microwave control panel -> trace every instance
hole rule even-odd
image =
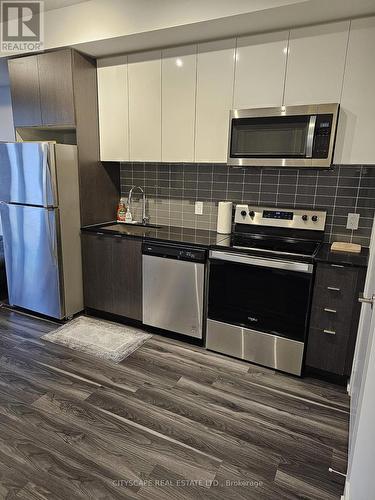
[[[329,149],[331,134],[333,118],[333,114],[321,114],[316,117],[313,147],[313,158],[327,158],[329,153]]]

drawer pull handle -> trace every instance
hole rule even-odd
[[[342,268],[346,267],[344,265],[332,264],[331,263],[331,267]]]
[[[324,329],[323,332],[330,335],[336,335],[336,332],[332,330],[326,329]]]
[[[328,308],[324,308],[325,313],[326,312],[333,313],[337,313],[337,311],[333,309]]]
[[[328,286],[327,289],[331,291],[335,291],[337,292],[341,291],[341,289],[337,287]]]

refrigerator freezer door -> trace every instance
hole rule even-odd
[[[16,205],[0,204],[3,229],[4,249],[6,264],[9,298],[10,305],[17,306],[55,318],[62,319],[64,316],[63,297],[60,286],[60,275],[57,239],[57,229],[59,225],[57,209],[45,209],[41,207],[35,207]]]
[[[55,166],[54,155],[54,146],[47,143],[17,142],[19,143],[6,143],[0,144],[0,201],[4,201],[8,203],[17,203],[25,205],[29,205],[49,207],[53,207],[57,206]]]

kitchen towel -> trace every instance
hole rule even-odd
[[[230,234],[232,230],[232,202],[225,201],[221,201],[218,205],[217,231],[218,233],[223,234]]]

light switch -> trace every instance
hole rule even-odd
[[[354,213],[348,213],[347,219],[347,223],[346,228],[352,230],[357,230],[359,225],[360,214]]]
[[[195,214],[198,215],[203,215],[203,202],[201,201],[196,201],[195,204]]]

